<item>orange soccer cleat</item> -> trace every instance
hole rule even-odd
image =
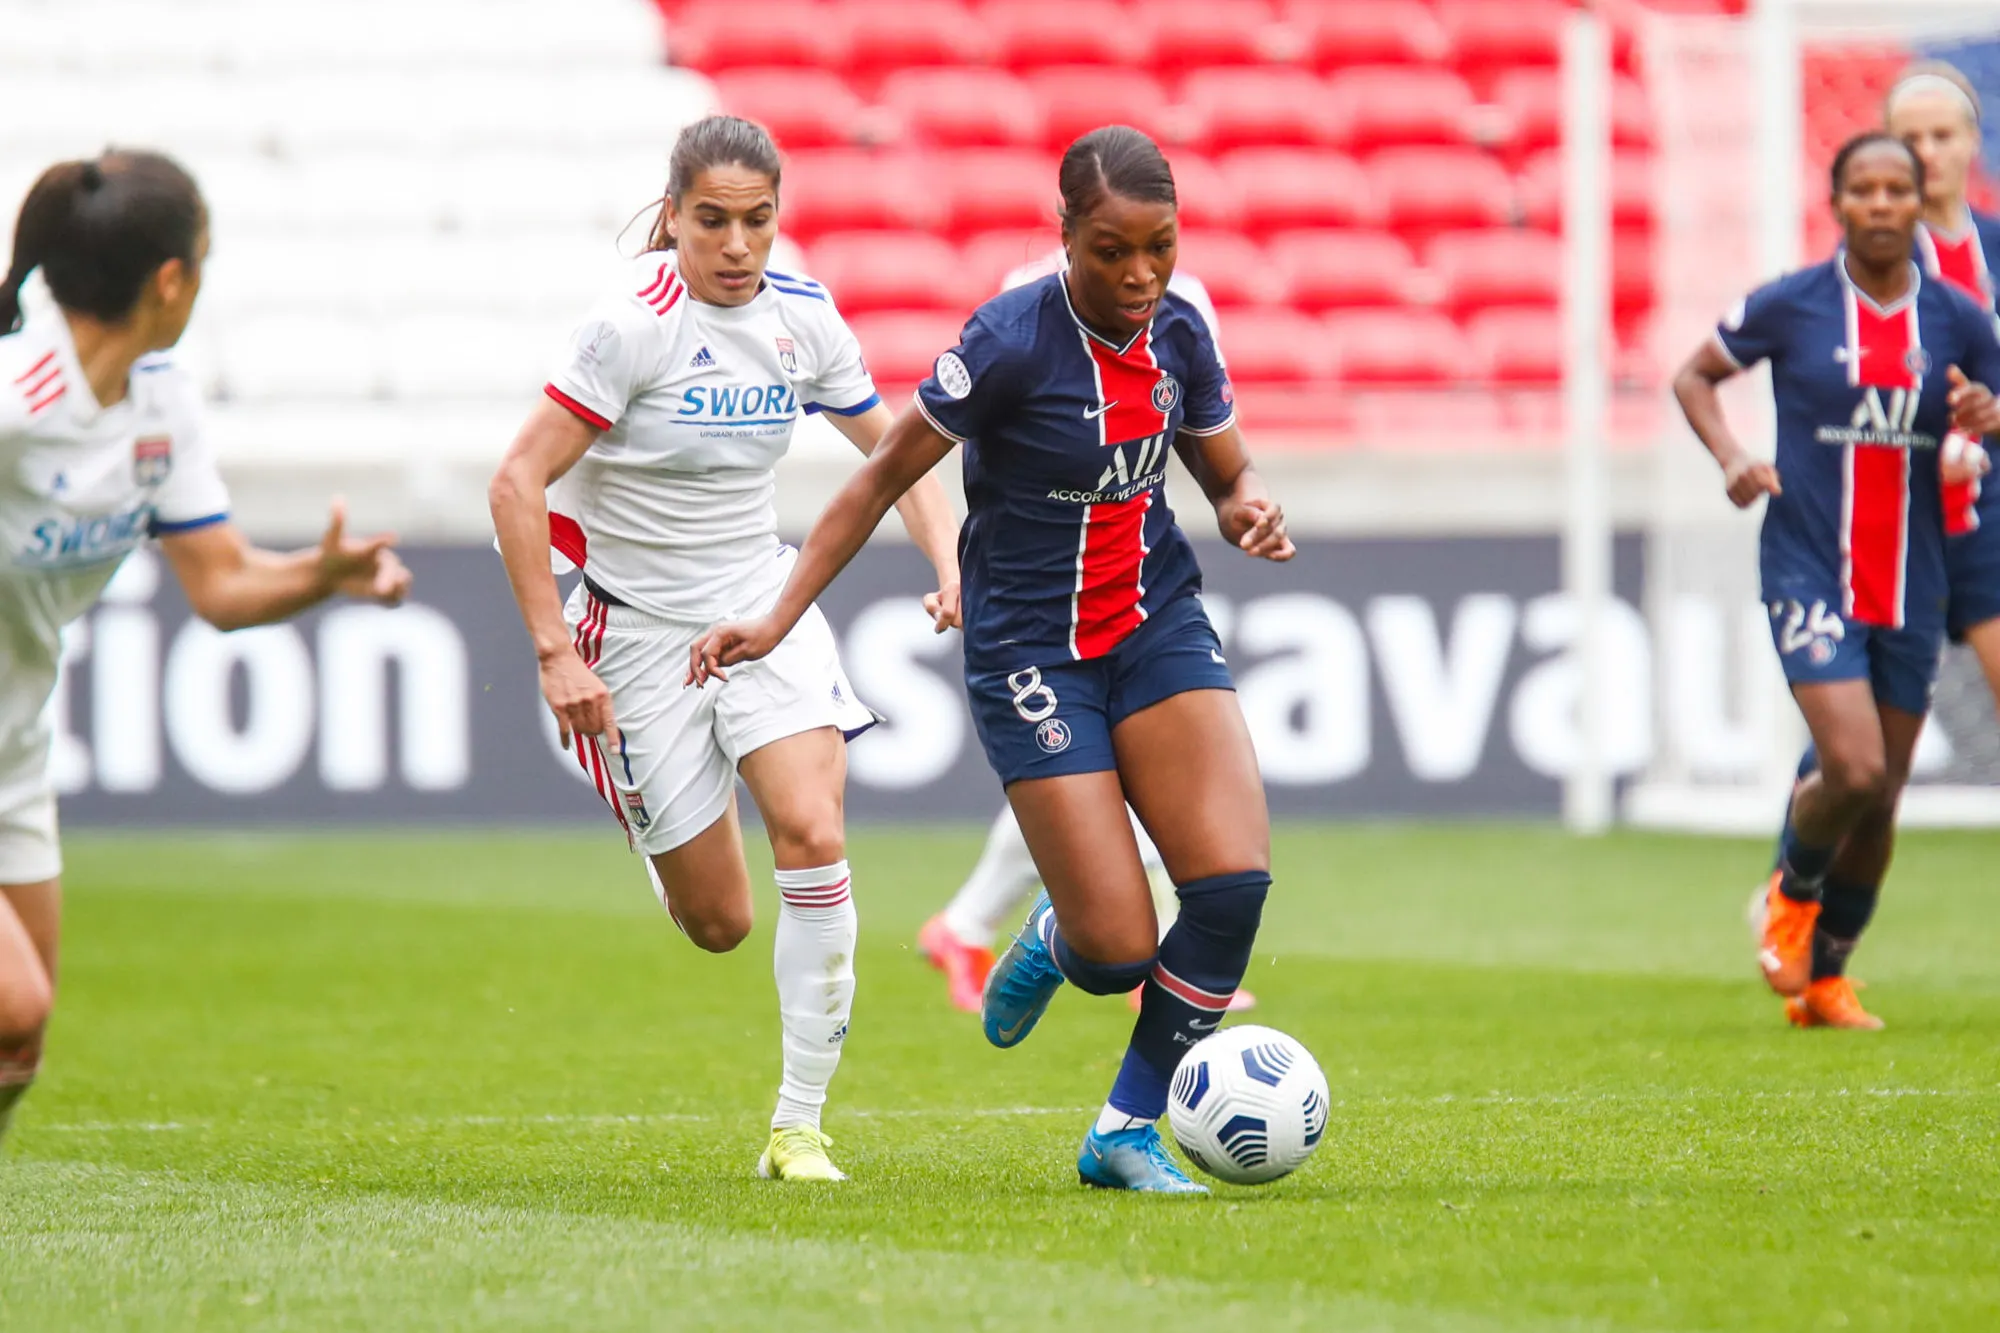
[[[1853,983],[1842,975],[1813,980],[1801,994],[1786,1001],[1786,1015],[1792,1025],[1803,1028],[1824,1027],[1854,1030],[1879,1030],[1885,1026],[1881,1019],[1867,1012],[1860,1004]]]
[[[926,922],[919,934],[918,945],[932,966],[945,975],[951,1004],[962,1012],[980,1013],[985,980],[996,962],[990,949],[964,943],[953,934],[940,914]]]
[[[1813,938],[1820,910],[1818,902],[1797,902],[1780,892],[1782,870],[1773,872],[1762,898],[1762,917],[1758,941],[1758,962],[1767,984],[1780,995],[1797,996],[1806,990],[1811,977]]]

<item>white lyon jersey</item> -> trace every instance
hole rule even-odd
[[[35,273],[23,289],[24,327],[0,339],[0,546],[7,552],[0,573],[0,655],[6,677],[0,693],[0,739],[32,724],[53,685],[62,629],[88,611],[125,557],[151,536],[199,528],[227,518],[228,495],[202,437],[199,392],[168,355],[152,354],[134,364],[126,397],[108,409],[99,406],[78,362],[67,322]]]
[[[574,336],[568,356],[546,387],[548,396],[602,432],[575,467],[550,489],[551,544],[604,590],[639,611],[676,622],[707,622],[761,611],[782,583],[775,509],[775,465],[787,453],[800,410],[855,415],[880,403],[856,341],[823,286],[808,278],[767,271],[765,285],[751,301],[737,308],[701,303],[688,292],[670,252],[653,252],[632,263],[617,290],[597,304]]]

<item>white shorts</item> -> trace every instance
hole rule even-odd
[[[0,884],[29,884],[57,878],[62,869],[58,832],[56,795],[48,773],[49,731],[40,721],[25,727],[0,732]]]
[[[857,699],[842,669],[831,627],[815,605],[767,658],[729,668],[728,679],[698,689],[684,686],[691,648],[711,628],[601,603],[580,584],[565,607],[580,655],[611,691],[619,739],[583,738],[577,757],[624,828],[632,849],[650,856],[685,844],[721,817],[729,804],[741,758],[773,742],[823,727],[835,727],[851,738],[881,720]]]

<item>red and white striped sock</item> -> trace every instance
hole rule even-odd
[[[772,1127],[819,1126],[821,1110],[847,1034],[854,989],[853,957],[857,938],[857,918],[852,899],[849,866],[844,860],[818,868],[775,871],[782,902],[775,930],[774,967],[783,1031],[783,1076]]]

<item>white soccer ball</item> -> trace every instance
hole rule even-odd
[[[1325,1130],[1330,1109],[1327,1079],[1311,1053],[1295,1039],[1270,1027],[1246,1025],[1227,1028],[1197,1043],[1180,1062],[1169,1088],[1168,1117],[1175,1139],[1186,1157],[1203,1172],[1235,1184],[1266,1184],[1295,1170],[1313,1153]]]

